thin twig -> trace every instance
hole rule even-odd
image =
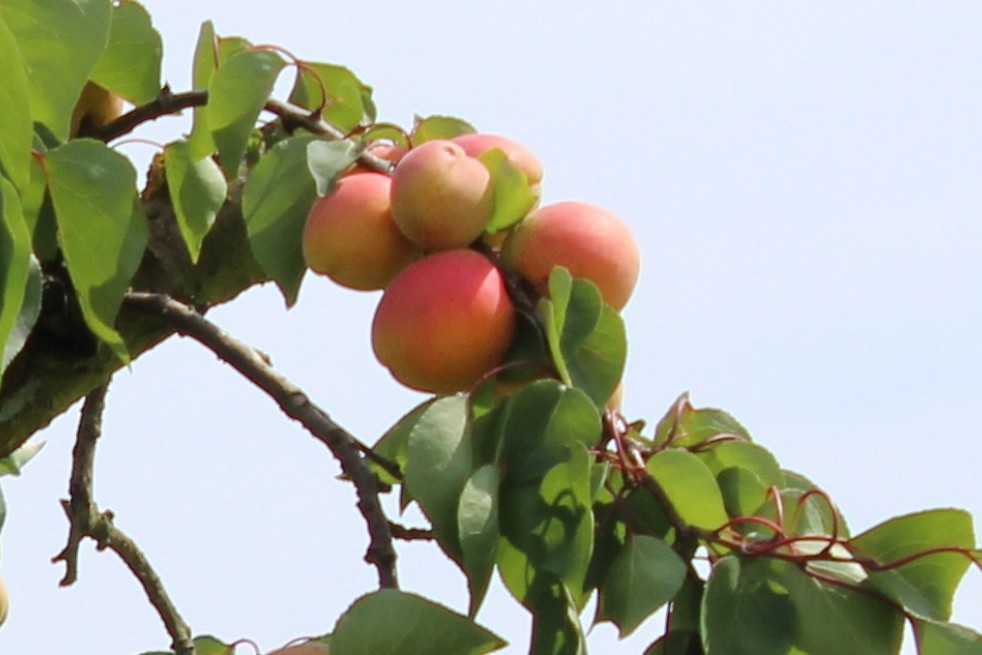
[[[337,424],[298,387],[277,372],[252,348],[231,337],[192,308],[165,295],[149,293],[129,293],[124,300],[127,304],[158,317],[179,333],[197,340],[265,392],[275,401],[286,415],[302,424],[312,435],[327,446],[340,463],[343,473],[354,483],[358,497],[358,507],[366,521],[370,537],[370,544],[365,559],[377,568],[380,586],[384,588],[398,588],[395,552],[392,541],[392,531],[379,499],[381,484],[362,456],[358,440]]]
[[[93,476],[96,444],[101,434],[103,412],[108,385],[106,383],[89,393],[82,408],[76,443],[73,453],[73,466],[69,485],[70,499],[61,502],[70,524],[68,541],[64,549],[53,558],[53,562],[65,561],[66,572],[61,582],[62,587],[70,585],[77,581],[79,545],[85,537],[96,541],[98,550],[109,549],[119,557],[139,581],[151,603],[157,611],[172,641],[172,646],[178,655],[193,655],[195,651],[190,629],[179,613],[145,555],[131,538],[114,525],[112,511],[100,511],[93,498]]]

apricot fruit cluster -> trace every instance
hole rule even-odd
[[[524,177],[533,196],[539,199],[544,167],[526,147],[499,135],[476,133],[425,142],[409,149],[378,144],[372,152],[394,163],[391,175],[355,168],[341,177],[329,194],[317,200],[308,215],[303,234],[303,254],[310,269],[355,290],[384,290],[372,323],[373,353],[398,381],[412,389],[441,394],[467,390],[503,363],[515,338],[517,313],[505,276],[524,278],[537,295],[547,296],[549,274],[555,266],[565,266],[573,275],[594,281],[606,302],[618,311],[625,306],[636,284],[640,267],[640,251],[627,225],[612,212],[585,202],[567,201],[536,207],[509,229],[504,239],[486,239],[484,249],[472,248],[485,237],[496,207],[492,172],[479,157],[490,149],[499,149]]]

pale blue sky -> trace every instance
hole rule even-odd
[[[186,89],[197,25],[211,17],[220,33],[286,46],[300,57],[346,64],[375,88],[382,119],[410,124],[413,114],[453,114],[526,143],[545,162],[544,201],[584,198],[624,215],[636,234],[644,256],[640,285],[626,312],[630,347],[625,406],[628,417],[656,420],[680,392],[690,390],[694,403],[729,409],[786,466],[807,474],[833,494],[856,532],[898,513],[958,505],[982,517],[981,455],[982,345],[982,4],[975,2],[629,2],[361,3],[156,0],[147,3],[165,40],[165,72],[175,90]],[[190,341],[175,338],[120,374],[112,390],[97,467],[96,497],[145,548],[193,629],[229,640],[248,636],[269,650],[296,636],[327,631],[351,600],[374,587],[375,572],[360,561],[368,540],[349,485],[334,479],[338,469],[325,450],[279,414],[271,402]],[[136,585],[112,556],[84,546],[79,583],[67,590],[56,587],[63,570],[48,561],[63,546],[66,529],[62,509],[76,409],[41,435],[50,443],[23,478],[3,480],[9,509],[0,568],[12,595],[12,614],[0,634],[3,655],[78,653],[132,654],[167,647],[167,638]],[[286,313],[275,290],[263,287],[211,317],[261,349],[347,428],[370,442],[422,397],[399,388],[370,355],[369,326],[377,295],[347,291],[308,276],[297,307]],[[406,544],[400,548],[403,586],[465,610],[465,580],[428,545]],[[528,616],[498,588],[478,618],[525,652]],[[625,646],[616,646],[610,627],[598,627],[591,638],[594,653],[639,652],[662,628],[652,621]],[[982,575],[971,574],[955,610],[958,621],[982,628]],[[168,119],[143,132],[149,139],[172,140],[186,123]],[[126,152],[148,156],[147,146],[130,146]]]

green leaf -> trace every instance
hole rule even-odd
[[[22,209],[17,191],[14,186],[6,177],[0,176],[0,353],[6,353],[6,344],[17,328],[25,302],[27,295],[31,269],[31,237],[24,219]],[[7,359],[4,355],[0,372],[1,376],[6,367]]]
[[[0,8],[0,61],[5,62],[0,68],[0,105],[3,109],[3,120],[0,120],[0,171],[6,174],[17,188],[23,190],[29,183],[33,132],[28,91],[28,79],[15,38],[4,22],[2,10]]]
[[[771,565],[779,577],[770,583],[788,591],[795,607],[797,619],[795,644],[798,652],[810,655],[840,655],[844,653],[861,653],[865,655],[896,655],[902,642],[904,615],[883,600],[862,590],[852,590],[840,584],[834,584],[818,580],[802,571],[795,564],[772,561]]]
[[[961,625],[940,622],[923,619],[913,619],[912,624],[919,655],[982,655],[982,634]]]
[[[779,489],[783,486],[784,476],[775,458],[770,452],[758,445],[744,441],[725,441],[700,450],[696,454],[706,463],[716,476],[724,497],[726,508],[731,516],[747,516],[756,512],[770,496],[772,488]]]
[[[475,128],[469,123],[461,119],[447,116],[431,116],[424,118],[417,116],[411,136],[411,140],[414,147],[431,140],[448,139],[464,134],[477,132]]]
[[[143,6],[133,0],[125,0],[113,7],[111,25],[107,45],[91,74],[90,79],[136,105],[150,101],[157,96],[161,88],[160,78],[163,46],[160,35],[153,26],[151,16]]]
[[[275,52],[263,49],[249,49],[238,52],[213,73],[209,85],[209,101],[207,107],[207,122],[226,173],[230,177],[236,175],[246,150],[246,146],[257,119],[272,91],[277,77],[285,65],[284,60]]]
[[[786,655],[794,642],[795,632],[796,608],[783,590],[776,589],[773,580],[775,576],[766,559],[743,561],[732,555],[721,559],[714,566],[706,586],[701,615],[701,633],[707,653],[724,653],[728,655]],[[841,653],[865,651],[847,650]]]
[[[19,476],[24,466],[37,455],[44,446],[46,442],[42,441],[25,442],[8,456],[4,458],[0,459],[0,476],[7,475]]]
[[[558,583],[563,583],[579,607],[585,601],[584,586],[591,557],[593,540],[593,517],[590,494],[590,456],[583,446],[572,449],[570,458],[549,470],[543,478],[518,484],[503,485],[500,492],[500,507],[499,520],[502,538],[499,542],[498,564],[502,579],[513,596],[528,607],[534,607],[542,598],[553,594]]]
[[[553,362],[563,381],[585,391],[599,409],[604,408],[622,376],[626,357],[626,335],[623,322],[618,313],[604,304],[598,288],[590,280],[572,278],[565,267],[556,267],[549,276],[549,298],[540,300],[539,310]]]
[[[221,170],[210,156],[194,158],[192,145],[186,141],[179,141],[167,145],[164,152],[166,175],[170,199],[174,209],[178,226],[192,259],[196,263],[199,257],[202,243],[226,198],[227,185]]]
[[[475,616],[486,594],[494,567],[499,536],[498,521],[498,489],[500,481],[498,469],[492,465],[485,465],[475,471],[467,481],[461,494],[457,511],[459,536],[462,553],[463,567],[467,575],[470,594],[469,616]]]
[[[194,638],[193,641],[196,655],[233,655],[236,646],[225,643],[210,635],[203,635]]]
[[[690,403],[687,393],[681,395],[658,424],[656,428],[655,444],[663,444],[670,441],[673,446],[689,446],[701,443],[711,438],[728,435],[750,441],[750,435],[742,425],[726,412],[713,408],[694,409]]]
[[[576,445],[593,446],[599,442],[601,434],[601,418],[590,400],[582,391],[566,387],[555,380],[545,379],[531,383],[508,399],[508,412],[504,428],[505,442],[502,454],[507,479],[511,482],[519,482],[540,476],[559,462],[566,460],[572,447]]]
[[[43,278],[40,266],[33,256],[29,260],[28,277],[24,292],[24,296],[20,311],[14,322],[13,327],[2,349],[2,357],[0,357],[0,376],[17,354],[22,350],[38,319],[41,310],[43,286]]]
[[[709,467],[696,456],[684,450],[669,449],[658,452],[648,460],[647,471],[662,489],[679,515],[687,524],[701,529],[716,530],[728,522],[728,518],[719,486]]]
[[[968,552],[940,552],[918,557],[919,554],[938,549],[958,549],[968,551],[975,547],[971,515],[963,510],[951,509],[940,509],[911,514],[889,520],[851,539],[847,547],[857,556],[887,565],[910,559],[908,563],[880,571],[870,569],[870,581],[873,586],[898,602],[906,609],[919,617],[944,621],[950,618],[954,593],[970,564]]]
[[[324,120],[346,133],[350,132],[361,125],[373,122],[375,117],[375,107],[372,101],[372,88],[361,81],[350,69],[332,64],[312,62],[299,62],[295,83],[289,99],[291,103],[312,111],[321,108]]]
[[[577,608],[567,589],[560,585],[555,585],[548,596],[540,597],[533,611],[533,621],[529,655],[586,655],[586,640],[579,619]]]
[[[131,280],[142,258],[148,235],[148,226],[141,210],[135,188],[136,174],[129,160],[96,140],[82,139],[69,142],[45,154],[45,166],[59,231],[62,250],[87,324],[94,334],[107,343],[121,360],[128,363],[129,357],[124,342],[113,326],[118,311]]]
[[[209,86],[211,78],[218,65],[218,42],[212,21],[205,21],[200,28],[193,57],[192,74],[192,85],[195,90],[206,90]],[[194,108],[193,113],[193,127],[189,138],[195,157],[203,157],[214,152],[216,148],[208,126],[207,115],[207,105]]]
[[[271,276],[283,294],[288,307],[295,303],[306,267],[302,251],[302,232],[307,215],[316,198],[315,184],[307,169],[307,147],[314,137],[298,136],[280,142],[269,151],[252,171],[245,185],[242,206],[250,244],[257,261],[266,273]]]
[[[785,529],[787,534],[791,536],[818,535],[833,535],[839,537],[849,537],[848,526],[838,510],[827,496],[812,482],[800,474],[783,469],[784,483],[781,496],[785,514]],[[776,519],[778,515],[769,504],[764,514],[767,518]]]
[[[373,447],[373,451],[381,457],[396,464],[400,470],[404,470],[408,449],[409,435],[422,415],[437,398],[433,398],[420,404],[397,421],[376,443]],[[385,484],[395,484],[399,481],[369,459],[367,463]]]
[[[686,564],[676,552],[661,540],[645,536],[634,536],[629,539],[613,564],[601,589],[597,620],[610,620],[619,627],[619,637],[623,638],[630,634],[647,618],[676,595],[682,586],[687,571]]]
[[[489,170],[492,182],[494,211],[491,219],[485,229],[490,235],[506,229],[522,220],[534,206],[539,198],[531,192],[525,173],[513,164],[504,151],[499,148],[493,148],[481,154],[479,158]]]
[[[438,399],[423,412],[410,431],[405,472],[405,484],[408,491],[418,502],[433,525],[434,533],[441,545],[455,558],[459,557],[461,550],[458,531],[458,506],[460,497],[471,474],[472,458],[469,431],[469,411],[467,395],[459,394]]]
[[[68,137],[70,117],[84,85],[107,43],[111,21],[111,0],[3,0],[0,4],[0,16],[16,39],[27,73],[32,119],[46,125],[61,141]]]
[[[332,141],[316,140],[309,143],[307,150],[307,162],[309,171],[316,183],[317,195],[323,197],[327,195],[332,191],[339,176],[358,158],[362,150],[357,143],[350,140]]]
[[[463,616],[419,596],[392,589],[384,589],[359,598],[340,618],[332,635],[330,646],[331,655],[478,655],[500,649],[506,645],[500,638]]]

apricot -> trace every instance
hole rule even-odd
[[[506,267],[519,273],[532,283],[541,294],[547,295],[549,275],[555,266],[566,266],[573,276],[586,278],[597,284],[605,301],[617,310],[622,309],[630,297],[638,279],[640,268],[640,254],[635,240],[628,226],[614,213],[589,203],[574,201],[566,201],[540,207],[532,212],[516,226],[502,247],[502,262]]]
[[[428,250],[444,250],[464,247],[479,237],[492,216],[493,200],[489,171],[480,160],[468,156],[461,146],[446,140],[433,140],[412,149],[399,161],[393,173],[392,192],[392,209],[394,222],[410,240]]]
[[[342,286],[359,290],[375,290],[384,288],[399,271],[422,255],[421,249],[406,238],[393,222],[391,210],[391,180],[389,176],[373,172],[360,172],[341,177],[330,194],[317,200],[309,212],[303,234],[302,247],[306,263],[313,271],[327,276]]]
[[[2,579],[0,577],[0,625],[4,624],[9,612],[9,597]]]
[[[120,96],[93,82],[87,82],[82,90],[71,117],[70,132],[72,137],[83,136],[91,131],[107,124],[122,114],[123,108],[123,101]]]
[[[533,153],[520,143],[503,136],[487,133],[472,133],[458,136],[452,139],[453,143],[459,144],[470,157],[477,157],[489,150],[496,147],[504,152],[513,165],[524,172],[530,186],[534,187],[540,183],[543,177],[543,167],[540,161]]]
[[[432,254],[410,265],[398,275],[386,289],[375,313],[372,328],[372,343],[376,357],[400,383],[417,390],[438,393],[451,393],[471,388],[479,379],[502,362],[515,336],[515,309],[508,295],[502,275],[490,261],[478,253],[467,249],[457,249]]]

